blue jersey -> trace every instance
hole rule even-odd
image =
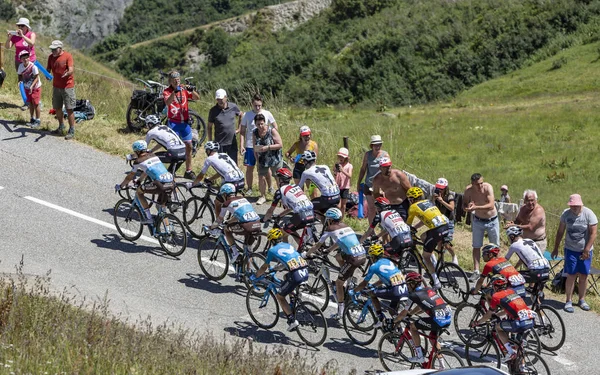
[[[148,158],[142,159],[137,163],[133,165],[133,172],[137,172],[139,170],[147,174],[149,178],[153,181],[158,181],[162,183],[166,183],[173,182],[173,178],[172,174],[168,171],[164,165],[156,155],[150,154]]]
[[[287,243],[282,242],[270,248],[267,253],[266,262],[268,264],[273,261],[276,261],[286,266],[289,271],[293,271],[307,266],[306,262],[293,246]]]
[[[253,208],[252,204],[248,202],[246,198],[240,197],[233,197],[223,203],[222,209],[220,215],[222,219],[228,211],[241,223],[253,222],[260,220],[260,218]]]
[[[367,254],[364,248],[360,243],[353,229],[347,226],[343,226],[343,227],[329,231],[324,232],[319,242],[323,244],[329,236],[333,239],[333,240],[340,248],[343,253],[350,256],[356,257]]]
[[[381,258],[376,262],[370,266],[367,274],[363,280],[370,281],[372,277],[376,275],[382,283],[388,287],[390,287],[405,284],[405,278],[401,271],[397,267],[393,262],[386,258]]]

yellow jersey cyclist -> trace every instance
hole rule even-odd
[[[423,254],[423,258],[430,274],[433,280],[433,287],[436,289],[441,287],[440,281],[435,273],[434,265],[432,261],[432,252],[441,244],[449,229],[448,225],[449,221],[447,217],[441,213],[439,209],[430,201],[425,199],[423,190],[418,187],[411,187],[406,194],[410,204],[408,213],[407,224],[412,226],[413,222],[417,217],[421,222],[413,227],[417,229],[422,226],[426,226],[428,229],[422,236],[424,245]]]

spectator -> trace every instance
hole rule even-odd
[[[474,271],[471,277],[471,281],[475,281],[479,279],[480,250],[483,245],[484,236],[486,232],[490,243],[499,243],[499,225],[498,214],[495,205],[493,188],[490,184],[483,181],[483,177],[478,173],[471,175],[471,184],[466,188],[463,198],[464,211],[472,213],[472,239],[473,255]]]
[[[514,222],[508,222],[506,228],[513,226],[517,226],[523,230],[523,238],[533,240],[541,251],[545,251],[547,248],[546,221],[545,209],[538,203],[538,197],[535,190],[525,190],[523,196],[524,205],[520,208],[517,216]]]
[[[237,105],[228,101],[227,94],[224,89],[217,89],[215,97],[218,103],[209,110],[208,121],[208,137],[209,141],[217,141],[221,147],[221,152],[228,154],[233,161],[237,164],[238,159],[238,155],[236,135],[236,130],[239,126],[242,113]],[[238,123],[236,126],[235,119],[236,115],[238,118]],[[214,128],[214,137],[213,134],[213,126]]]
[[[512,203],[511,200],[510,196],[508,193],[508,186],[506,185],[502,185],[500,189],[501,191],[501,195],[499,201],[499,202],[504,203]]]
[[[342,219],[344,218],[346,209],[346,203],[349,197],[350,191],[350,184],[352,176],[353,170],[353,166],[349,162],[349,152],[347,148],[341,147],[337,154],[337,162],[334,167],[333,172],[334,172],[335,180],[340,190],[341,201],[340,202],[340,209],[342,213]]]
[[[186,170],[183,177],[191,180],[195,180],[196,176],[192,169],[192,154],[193,148],[192,144],[193,136],[191,127],[189,124],[189,100],[199,100],[199,95],[196,91],[192,91],[187,87],[181,87],[180,73],[174,70],[169,73],[168,83],[169,85],[163,92],[163,98],[167,108],[168,125],[179,137],[185,143],[186,166]]]
[[[564,271],[567,275],[565,287],[566,299],[564,310],[570,313],[575,312],[572,303],[572,297],[575,279],[579,277],[578,287],[579,305],[582,310],[587,311],[591,308],[585,301],[585,297],[587,289],[587,279],[590,272],[591,262],[593,254],[593,245],[597,235],[597,217],[591,209],[584,207],[580,194],[572,194],[568,202],[569,208],[563,211],[557,231],[552,257],[555,258],[558,254],[558,249],[566,230],[566,234],[564,248],[564,258],[565,266]]]
[[[32,31],[27,18],[20,18],[16,24],[17,28],[16,35],[9,32],[8,37],[5,44],[5,48],[8,49],[15,47],[15,69],[17,72],[21,63],[20,54],[24,50],[29,52],[29,58],[31,62],[36,62],[36,57],[35,50],[36,34]]]
[[[433,196],[435,204],[443,215],[445,215],[448,219],[448,230],[444,239],[445,243],[445,248],[449,251],[452,256],[452,262],[458,265],[458,260],[453,248],[451,241],[453,240],[455,217],[455,208],[456,194],[449,190],[447,178],[439,178],[436,183]]]
[[[306,151],[313,151],[318,157],[318,144],[312,139],[311,130],[308,126],[301,126],[300,131],[299,138],[284,155],[294,164],[293,173],[295,184],[299,183],[302,174],[305,169],[305,163],[300,156]],[[292,157],[294,151],[296,155]]]
[[[252,134],[256,128],[255,121],[255,117],[258,113],[263,114],[268,125],[272,125],[277,131],[278,129],[277,124],[271,112],[267,111],[262,108],[262,97],[257,93],[252,99],[252,111],[245,112],[241,120],[240,135],[240,154],[244,157],[243,161],[246,168],[246,184],[248,189],[244,195],[248,196],[252,195],[253,177],[254,169],[256,162],[253,147],[253,139]],[[268,184],[269,192],[273,193],[270,176],[267,180]]]
[[[69,140],[73,138],[75,133],[75,123],[74,110],[76,102],[76,98],[74,84],[74,67],[73,58],[71,54],[63,50],[63,43],[59,40],[54,40],[49,47],[52,53],[48,58],[47,69],[53,76],[53,86],[52,105],[56,113],[56,117],[59,124],[58,128],[51,132],[53,135],[61,135],[65,133],[64,124],[63,105],[67,112],[67,117],[69,125],[69,129],[65,139]]]
[[[264,115],[259,113],[255,116],[254,121],[257,127],[253,132],[253,141],[255,156],[258,164],[259,190],[261,195],[257,202],[260,205],[266,202],[266,186],[271,184],[271,175],[276,173],[283,166],[282,147],[283,146],[281,138],[277,130],[268,124]],[[273,172],[270,174],[269,171]]]
[[[366,152],[364,156],[359,174],[357,185],[357,191],[361,192],[361,183],[364,177],[364,186],[363,193],[366,197],[368,208],[368,218],[370,224],[372,222],[376,214],[374,197],[372,192],[373,180],[374,176],[380,171],[379,164],[381,158],[385,157],[389,158],[389,155],[386,151],[382,150],[382,140],[380,135],[372,135],[370,145],[371,150]]]
[[[29,107],[30,115],[31,119],[28,125],[34,128],[38,128],[40,125],[40,110],[39,106],[41,95],[41,81],[39,77],[39,70],[30,59],[29,52],[23,49],[20,53],[21,64],[19,67],[17,72],[23,83]]]
[[[379,165],[380,173],[376,174],[373,179],[372,192],[374,201],[382,195],[389,200],[391,209],[399,213],[403,220],[407,221],[410,202],[407,198],[407,191],[411,188],[411,184],[405,173],[398,169],[393,169],[391,160],[387,157],[380,159]]]

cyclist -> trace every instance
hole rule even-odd
[[[152,224],[153,220],[148,202],[144,196],[145,193],[152,194],[159,194],[158,202],[164,207],[168,198],[168,194],[174,187],[174,181],[173,176],[166,168],[157,156],[147,150],[147,143],[141,139],[132,143],[132,149],[135,154],[135,160],[132,170],[119,185],[115,186],[116,190],[124,188],[134,179],[138,171],[142,172],[138,180],[138,187],[136,193],[136,197],[137,203],[143,207],[146,220],[141,221],[144,224]],[[152,182],[145,184],[143,183],[147,176]]]
[[[150,151],[151,153],[155,153],[164,164],[169,164],[168,171],[175,176],[176,169],[186,160],[186,152],[185,145],[178,135],[172,129],[165,125],[161,125],[160,119],[155,115],[150,115],[146,117],[145,123],[150,130],[146,133],[146,142],[148,145],[153,141],[157,143]],[[155,152],[162,148],[166,149],[166,151]]]
[[[333,207],[337,207],[340,201],[340,190],[328,166],[324,165],[316,165],[316,155],[314,151],[304,151],[302,158],[306,168],[301,176],[298,186],[303,187],[306,181],[309,180],[320,190],[321,196],[312,200],[315,212],[322,213]]]
[[[416,356],[407,360],[412,363],[424,363],[425,361],[423,350],[421,346],[421,339],[418,331],[432,331],[438,334],[441,330],[450,325],[452,316],[452,311],[439,294],[434,289],[423,286],[423,278],[418,272],[408,272],[405,278],[408,289],[408,298],[411,302],[398,314],[393,323],[397,323],[409,315],[415,315],[423,313],[426,316],[419,316],[419,319],[410,323],[410,331],[415,346]]]
[[[398,212],[392,209],[389,200],[384,197],[378,197],[375,201],[375,205],[377,212],[369,228],[362,238],[369,238],[375,231],[376,226],[379,224],[381,227],[381,231],[375,238],[381,238],[388,235],[391,240],[389,241],[389,246],[393,255],[399,256],[403,250],[412,247],[413,244],[410,227],[406,224]]]
[[[226,214],[231,212],[231,217],[228,221],[225,227],[224,232],[226,239],[232,250],[232,261],[235,262],[239,254],[239,250],[233,237],[233,233],[244,235],[251,235],[261,230],[260,217],[255,211],[251,203],[243,197],[236,196],[236,189],[234,185],[230,183],[225,183],[220,188],[218,198],[223,199],[222,209],[215,223],[210,228],[213,230],[223,223]]]
[[[491,276],[496,274],[500,274],[510,282],[512,288],[516,293],[522,297],[525,297],[526,292],[524,287],[525,279],[507,259],[499,256],[500,249],[498,245],[494,244],[488,244],[482,248],[482,258],[486,263],[478,281],[472,293],[477,294],[481,289],[486,277]]]
[[[516,253],[519,258],[519,260],[515,267],[518,269],[521,264],[525,264],[528,270],[520,273],[524,276],[525,280],[531,283],[546,282],[549,278],[550,265],[548,260],[544,256],[542,252],[534,241],[530,239],[525,239],[522,237],[523,233],[523,229],[517,226],[511,226],[505,231],[511,243],[508,252],[505,257],[509,261],[513,253]]]
[[[284,210],[278,216],[283,216],[293,211],[293,217],[283,227],[284,235],[286,243],[288,235],[292,234],[297,244],[300,245],[300,239],[297,235],[297,231],[304,228],[307,225],[315,221],[312,203],[299,186],[290,183],[293,176],[292,172],[286,168],[279,168],[276,173],[279,188],[275,193],[271,207],[267,211],[263,219],[264,222],[270,219],[280,200]]]
[[[396,316],[399,303],[401,299],[406,299],[408,292],[405,282],[404,276],[394,263],[384,257],[384,251],[383,246],[377,243],[369,247],[368,254],[373,263],[370,267],[363,281],[356,287],[354,291],[349,291],[350,294],[360,291],[366,287],[373,276],[377,276],[379,280],[374,285],[376,286],[383,285],[383,287],[375,289],[369,293],[378,317],[378,321],[374,325],[375,329],[381,327],[385,319],[385,316],[382,311],[381,304],[378,298],[386,299],[391,301],[390,306],[394,312],[394,317]]]
[[[355,270],[366,262],[366,252],[355,233],[353,229],[341,221],[342,217],[341,211],[337,208],[329,208],[325,213],[324,231],[318,243],[313,246],[307,253],[306,257],[310,257],[310,255],[323,245],[328,238],[333,239],[333,245],[324,251],[330,252],[339,248],[340,251],[336,254],[336,259],[340,266],[338,277],[335,283],[338,306],[338,312],[330,317],[337,320],[342,317],[344,309],[344,285],[347,280],[353,276]],[[302,175],[304,176],[307,171]]]
[[[490,308],[480,319],[471,323],[472,327],[479,325],[489,320],[494,314],[497,316],[507,315],[507,319],[502,320],[495,326],[500,340],[505,346],[507,353],[504,362],[514,359],[516,357],[516,353],[509,341],[506,333],[522,333],[534,327],[534,320],[537,314],[529,309],[524,300],[512,289],[508,287],[509,283],[503,275],[499,274],[491,277],[491,287],[486,292],[486,298],[489,302]]]
[[[188,184],[188,188],[192,186],[197,185],[202,181],[208,170],[211,166],[218,173],[211,177],[206,182],[211,183],[220,177],[223,179],[223,184],[230,183],[234,185],[236,193],[244,189],[244,175],[242,172],[228,154],[218,152],[220,146],[218,142],[208,141],[204,146],[207,156],[201,171],[192,184]],[[223,202],[223,200],[219,195],[215,201],[215,209],[218,216]]]
[[[428,229],[422,236],[424,245],[423,248],[423,258],[430,274],[433,280],[433,284],[434,288],[440,288],[441,284],[436,274],[432,258],[432,252],[443,242],[448,230],[448,218],[440,212],[440,211],[431,201],[424,199],[424,193],[420,187],[411,187],[407,192],[407,199],[409,199],[410,205],[408,213],[407,224],[412,226],[414,219],[417,218],[421,221],[413,227],[417,229],[421,226],[425,225]]]
[[[276,294],[276,298],[287,317],[288,331],[292,331],[298,327],[299,323],[294,317],[292,309],[286,299],[286,296],[290,294],[298,285],[307,281],[309,277],[309,273],[307,267],[308,265],[304,258],[299,254],[293,246],[282,241],[284,235],[282,229],[274,228],[269,231],[266,238],[271,241],[273,245],[268,251],[265,262],[257,272],[256,275],[251,275],[249,280],[254,281],[260,278],[267,271],[270,263],[274,261],[284,266],[288,271],[280,288],[278,293]]]

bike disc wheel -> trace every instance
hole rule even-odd
[[[262,294],[254,289],[248,277],[249,274],[255,274],[258,270],[265,262],[265,258],[263,255],[256,253],[249,253],[248,257],[244,257],[243,262],[244,260],[242,272],[243,272],[242,278],[247,290],[253,293],[257,293],[257,295]]]
[[[461,303],[456,309],[454,313],[453,320],[455,330],[460,340],[465,344],[466,344],[470,336],[476,333],[485,334],[485,327],[483,326],[473,328],[469,328],[471,323],[480,319],[484,313],[479,305],[467,303]]]
[[[465,272],[458,266],[452,263],[445,263],[437,272],[438,277],[442,287],[439,290],[440,294],[445,301],[452,306],[456,307],[461,303],[467,301],[469,294],[469,281]]]
[[[183,223],[174,214],[165,214],[157,229],[159,242],[163,250],[170,256],[177,257],[183,254],[187,246],[187,233]]]
[[[136,241],[142,234],[143,230],[142,217],[143,219],[142,213],[138,207],[131,201],[127,199],[121,199],[115,204],[113,216],[114,223],[120,235],[125,239],[129,241]]]
[[[266,329],[272,328],[277,324],[279,317],[279,305],[273,292],[269,290],[267,294],[265,286],[256,286],[260,292],[258,296],[249,289],[246,295],[246,305],[248,313],[255,324],[261,328]]]
[[[295,319],[300,323],[296,330],[301,340],[309,346],[314,347],[322,345],[327,336],[327,323],[323,314],[319,307],[312,303],[307,301],[302,301],[297,304],[294,310]]]
[[[464,363],[460,355],[452,350],[448,349],[442,349],[436,352],[436,356],[432,359],[431,368],[434,369],[446,369],[459,368],[464,367]]]
[[[400,332],[388,332],[381,337],[378,346],[378,356],[382,365],[386,371],[399,371],[413,369],[417,365],[408,361],[409,358],[415,356],[415,350],[408,340],[405,339]]]
[[[365,303],[351,303],[345,307],[343,315],[343,326],[346,333],[351,340],[357,345],[366,346],[372,343],[375,339],[377,335],[377,330],[373,326],[377,321],[376,315],[370,307],[365,307]]]
[[[309,273],[309,278],[307,282],[299,285],[298,292],[303,294],[303,298],[308,299],[320,308],[321,311],[325,311],[329,304],[330,292],[327,283],[325,279],[322,275],[317,278]]]
[[[541,375],[550,375],[551,373],[549,368],[546,362],[540,354],[534,352],[526,351],[523,354],[523,368],[518,368],[518,373],[522,374]]]
[[[204,235],[204,226],[210,226],[215,222],[216,218],[214,208],[212,204],[198,197],[192,197],[185,202],[183,209],[183,216],[186,227],[192,236],[201,239]]]
[[[465,354],[467,362],[469,366],[476,366],[481,365],[489,367],[501,368],[501,353],[499,348],[495,341],[491,337],[478,334],[473,334],[468,340],[465,347]]]
[[[199,265],[205,276],[211,280],[216,281],[223,279],[227,274],[229,270],[229,257],[222,243],[216,239],[211,237],[205,237],[200,241],[197,256]]]
[[[540,340],[540,342],[543,348],[549,351],[558,351],[563,345],[566,338],[566,328],[563,320],[556,309],[550,306],[543,305],[536,311],[537,315],[535,322],[535,328]]]

